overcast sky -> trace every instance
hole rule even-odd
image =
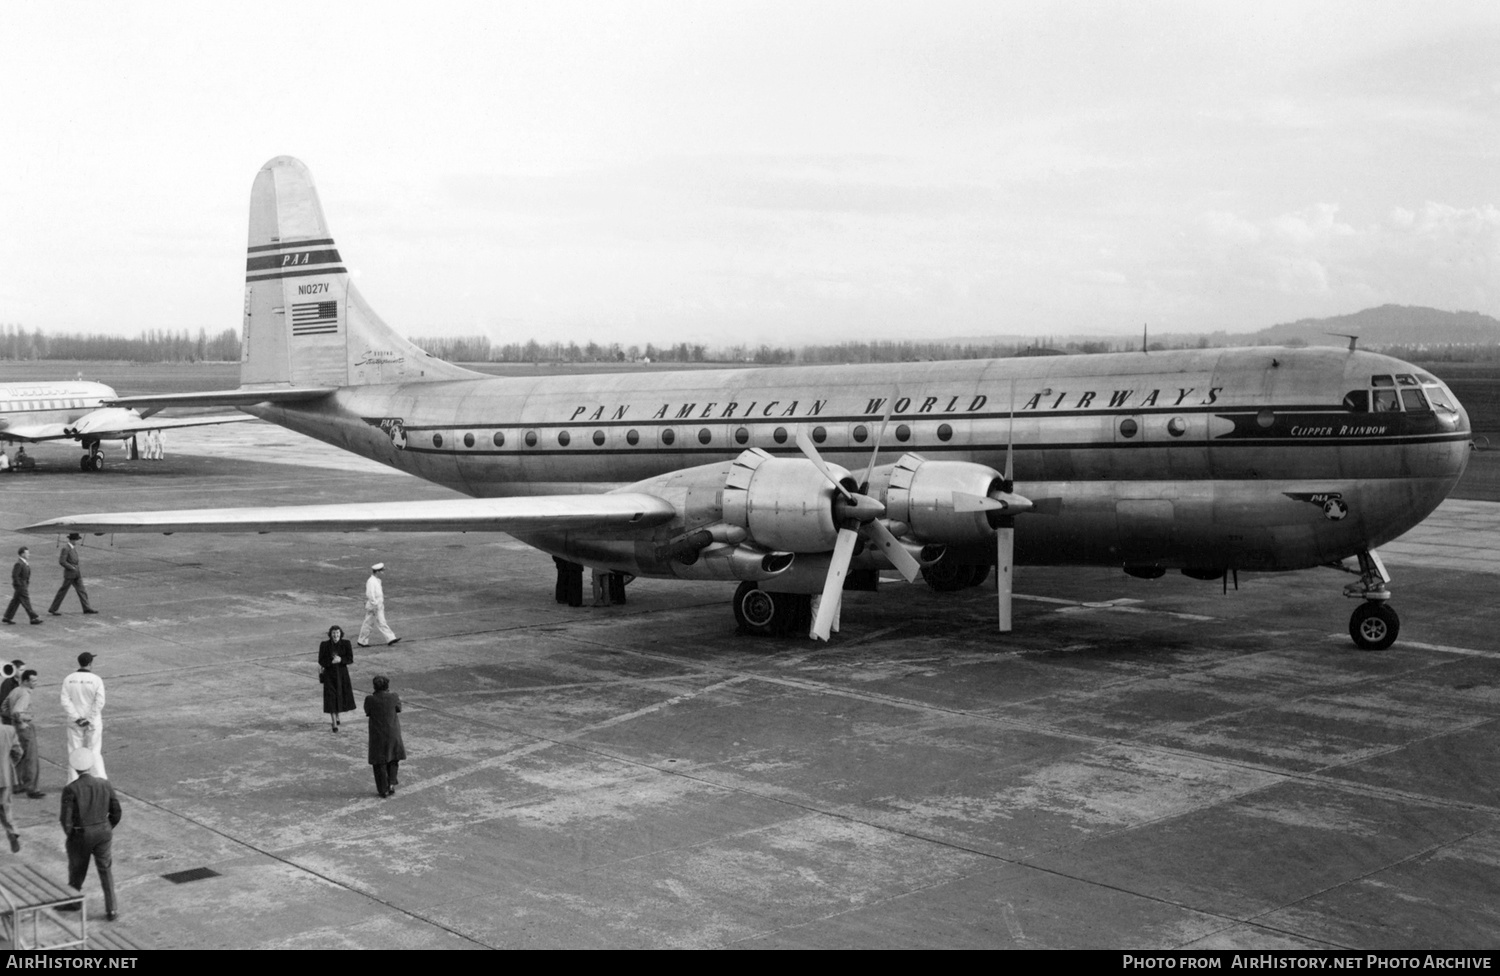
[[[1003,335],[1240,330],[1393,302],[1500,314],[1500,4],[1485,2],[1209,3],[877,2],[323,3],[0,3],[0,321],[48,331],[121,332],[239,327],[249,185],[267,158],[292,154],[310,165],[342,256],[381,315],[406,335],[729,344]]]

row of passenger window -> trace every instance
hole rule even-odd
[[[65,399],[59,400],[10,401],[0,402],[0,413],[68,409],[80,409],[87,405],[83,399]]]
[[[854,444],[863,444],[871,439],[872,431],[867,425],[856,425],[849,430],[849,436]],[[775,444],[784,445],[794,441],[794,435],[787,427],[776,427],[770,437]],[[660,428],[659,438],[661,445],[672,446],[678,443],[678,431],[672,427]],[[753,436],[749,428],[741,426],[734,430],[732,437],[735,445],[748,446]],[[703,427],[696,432],[697,444],[707,446],[714,444],[715,434],[713,428]],[[528,430],[520,438],[526,447],[533,448],[544,442],[537,430]],[[896,442],[905,443],[911,440],[913,432],[909,425],[900,424],[893,430]],[[829,429],[823,426],[816,426],[809,432],[814,443],[823,444],[829,439]],[[935,428],[937,440],[946,442],[952,439],[954,431],[951,425],[944,423]],[[573,443],[573,434],[568,430],[559,430],[555,436],[556,444],[565,448]],[[624,436],[626,444],[637,447],[642,441],[642,433],[636,429],[629,429]],[[595,446],[605,446],[610,439],[603,429],[593,431],[590,439]],[[490,444],[496,448],[505,447],[507,440],[505,431],[495,431],[490,438]],[[471,432],[465,432],[460,439],[465,448],[474,448],[482,442]],[[433,448],[442,448],[445,443],[444,433],[433,433],[430,438]],[[690,438],[685,435],[682,446],[692,446]]]

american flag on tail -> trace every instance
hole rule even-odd
[[[292,305],[292,333],[293,337],[325,334],[337,334],[338,328],[337,300],[332,301],[297,303]]]

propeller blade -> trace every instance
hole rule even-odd
[[[858,536],[857,530],[841,528],[834,548],[820,603],[809,636],[815,639],[829,641],[832,626],[838,614],[844,582]]]
[[[804,430],[799,427],[796,433],[795,441],[798,447],[824,477],[831,484],[847,499],[852,502],[854,498],[853,494],[835,478],[813,443],[807,436]]]
[[[1012,629],[1012,606],[1014,529],[1012,520],[1008,519],[996,530],[996,571],[998,614],[998,628],[1000,633],[1009,633]]]
[[[869,485],[878,456],[882,440],[896,403],[899,397],[899,386],[893,386],[887,401],[887,407],[876,435],[873,450],[863,478],[860,483],[862,491],[868,491]]]
[[[915,582],[921,571],[920,563],[899,542],[887,526],[882,521],[876,520],[865,525],[875,544],[908,582]]]

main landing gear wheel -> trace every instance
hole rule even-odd
[[[978,566],[952,561],[945,556],[937,562],[922,568],[921,574],[931,589],[937,592],[955,592],[969,587],[975,584]],[[988,576],[988,567],[984,567],[984,575]]]
[[[808,594],[774,593],[761,590],[754,581],[741,582],[735,593],[732,606],[739,629],[744,633],[759,636],[785,636],[800,628],[804,630],[811,624],[811,600]]]
[[[1354,642],[1361,650],[1384,650],[1393,645],[1399,633],[1399,618],[1396,612],[1383,602],[1367,601],[1354,611],[1351,617],[1349,631]]]
[[[80,458],[80,469],[83,471],[100,471],[104,469],[105,464],[102,452],[89,452]]]

